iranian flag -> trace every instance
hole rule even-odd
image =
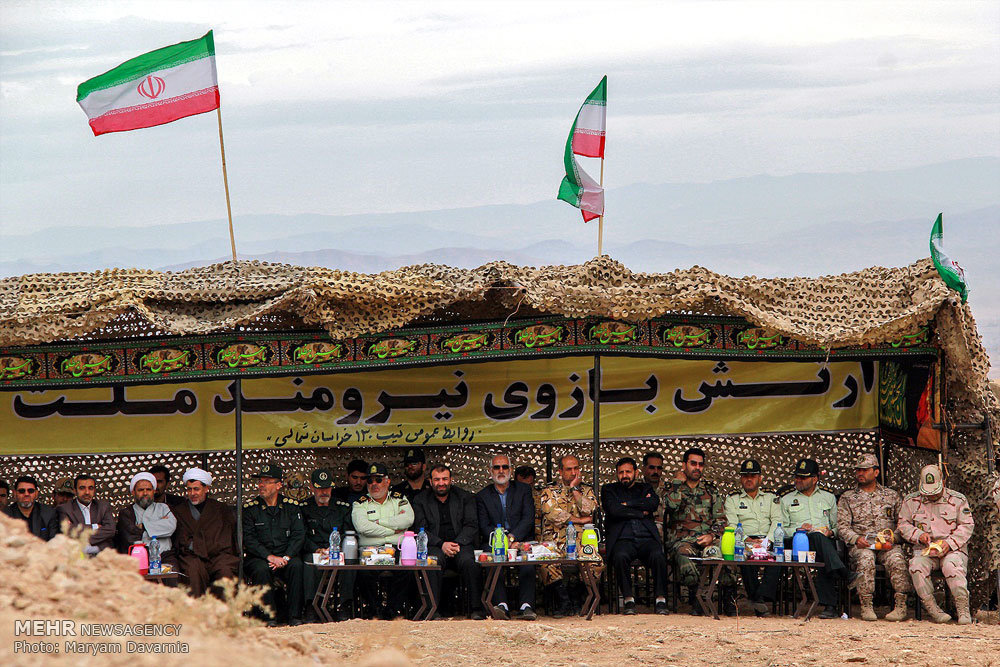
[[[606,75],[585,101],[578,112],[567,140],[564,158],[566,174],[560,186],[558,198],[580,209],[585,222],[604,215],[604,188],[584,171],[577,162],[575,155],[603,158],[605,150],[606,110],[606,90],[607,78]]]
[[[201,38],[158,49],[124,62],[110,71],[81,83],[78,87],[77,101],[87,115],[95,135],[150,127],[167,123],[192,115],[208,112],[219,108],[220,102],[217,78],[213,32],[209,32]]]
[[[943,214],[939,214],[932,228],[930,239],[930,251],[933,262],[939,274],[948,287],[959,292],[961,296],[962,303],[966,303],[968,296],[968,287],[963,269],[947,255],[943,247]]]

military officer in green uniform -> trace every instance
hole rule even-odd
[[[780,502],[775,494],[761,491],[762,467],[760,463],[752,458],[742,461],[740,468],[740,480],[741,490],[729,495],[725,502],[725,510],[728,526],[735,526],[741,523],[748,547],[759,546],[764,538],[773,541],[774,531],[777,525],[781,521]],[[760,567],[742,565],[740,569],[747,595],[757,616],[768,616],[768,605],[759,600],[758,595]]]
[[[812,459],[802,459],[796,464],[794,484],[796,490],[785,495],[780,500],[782,523],[786,530],[786,548],[790,548],[792,534],[799,529],[807,530],[810,551],[816,551],[816,563],[822,562],[825,566],[815,575],[815,584],[820,604],[825,607],[819,618],[830,619],[838,617],[836,583],[840,578],[849,585],[857,578],[857,574],[849,570],[839,556],[836,545],[837,533],[837,499],[833,494],[817,487],[820,472],[818,463]],[[766,576],[758,592],[762,600],[773,601],[778,579]]]
[[[329,469],[318,469],[313,471],[310,478],[312,495],[302,506],[305,535],[302,558],[305,563],[303,580],[304,584],[306,612],[304,617],[311,622],[315,617],[315,612],[312,606],[319,580],[319,571],[310,564],[314,553],[328,553],[330,535],[334,528],[338,530],[342,540],[347,530],[353,530],[351,515],[351,507],[346,501],[332,498],[333,474]],[[355,576],[355,571],[346,571],[339,574],[336,580],[340,586],[338,620],[349,620],[351,616]]]
[[[304,540],[304,528],[299,503],[281,495],[283,472],[279,466],[268,463],[257,474],[259,495],[245,503],[242,516],[244,551],[244,568],[250,583],[269,587],[262,601],[272,609],[275,615],[268,624],[276,624],[279,616],[287,618],[289,625],[301,625],[303,609],[303,563],[301,557]],[[284,609],[278,609],[273,588],[275,578],[281,578],[286,584],[286,604]]]
[[[698,448],[691,448],[684,453],[681,472],[684,479],[673,479],[668,482],[664,494],[664,530],[666,554],[674,563],[681,584],[689,587],[689,600],[694,616],[701,613],[696,597],[699,575],[698,568],[689,560],[690,556],[715,555],[722,556],[717,547],[725,526],[724,501],[712,482],[703,479],[705,463],[705,452]],[[736,582],[728,568],[724,568],[720,580],[721,585],[728,588]]]
[[[368,467],[367,494],[361,497],[352,507],[352,522],[358,534],[360,546],[381,546],[387,544],[397,547],[404,532],[411,527],[414,519],[414,510],[408,499],[402,493],[390,491],[391,479],[384,464],[373,463]],[[387,605],[379,611],[383,620],[392,620],[402,612],[404,597],[412,578],[409,572],[400,571],[391,573]],[[375,597],[375,575],[365,573],[359,582],[370,605],[375,609],[379,606]]]

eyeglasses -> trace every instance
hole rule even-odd
[[[509,465],[493,465],[492,468],[494,470],[509,470],[511,466]]]
[[[367,482],[370,486],[370,484],[376,484],[380,483],[384,480],[384,476],[378,475],[373,475],[368,478]]]
[[[37,488],[31,488],[29,489],[16,489],[14,493],[28,495],[32,494],[37,493]]]

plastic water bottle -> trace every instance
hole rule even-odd
[[[331,564],[338,564],[340,559],[341,547],[341,537],[337,528],[335,527],[330,534],[329,543],[329,559]]]
[[[568,522],[566,529],[566,558],[574,561],[577,557],[576,546],[576,531],[575,526],[572,522]]]
[[[151,537],[149,545],[149,574],[161,574],[161,552],[160,543],[155,535]]]
[[[735,531],[734,556],[734,560],[741,562],[745,561],[745,535],[742,527],[742,523],[737,523]]]
[[[428,561],[428,537],[423,526],[421,527],[417,536],[416,537],[416,553],[417,565],[422,566],[426,566]]]
[[[501,524],[497,524],[496,528],[491,535],[490,543],[493,553],[493,558],[494,562],[506,562],[506,536]]]
[[[774,540],[773,547],[774,555],[777,562],[784,562],[784,545],[785,533],[780,522],[778,522],[775,529],[773,539]]]

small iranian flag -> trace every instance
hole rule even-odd
[[[604,215],[604,188],[585,172],[576,161],[575,155],[604,158],[605,149],[606,111],[606,91],[607,79],[606,75],[585,101],[578,112],[567,140],[564,158],[566,174],[560,186],[558,198],[580,209],[585,222]]]
[[[165,47],[142,55],[127,61],[105,73],[78,85],[77,101],[87,115],[95,135],[150,127],[171,122],[184,117],[212,111],[219,107],[220,101],[217,78],[213,33],[210,31],[202,38]]]
[[[968,287],[963,269],[947,255],[943,247],[943,214],[939,214],[932,228],[930,239],[930,249],[932,260],[940,275],[948,287],[959,292],[961,296],[962,303],[966,303],[968,296]]]

